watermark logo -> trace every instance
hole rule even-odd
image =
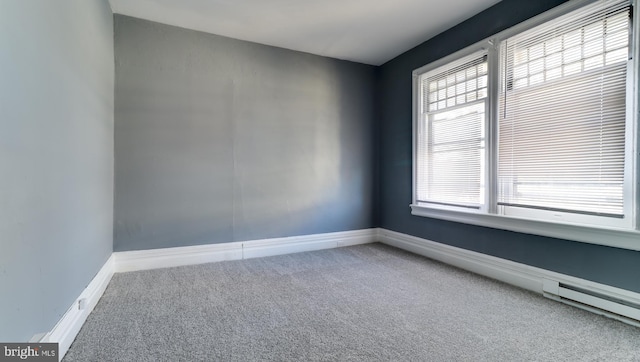
[[[53,361],[57,362],[59,357],[58,353],[59,349],[58,343],[0,343],[0,362],[11,361],[37,361],[42,362]]]

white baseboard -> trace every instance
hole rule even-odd
[[[229,260],[236,260],[302,252],[375,242],[377,233],[377,228],[360,230],[276,238],[216,244],[134,251],[114,252],[115,264],[115,272],[125,272],[190,265]]]
[[[243,242],[243,259],[262,257],[333,248],[362,244],[369,243],[377,241],[377,229],[366,229],[360,230],[319,234],[257,240]]]
[[[103,294],[109,283],[114,273],[114,259],[113,254],[106,262],[89,284],[82,292],[51,331],[44,335],[40,342],[47,343],[59,343],[59,360],[62,360],[87,318],[94,308]]]
[[[542,278],[536,271],[534,267],[487,255],[413,236],[384,229],[379,229],[379,240],[384,243],[451,265],[513,285],[542,294]]]
[[[116,252],[112,253],[115,259],[115,272],[125,272],[154,269],[206,263],[230,260],[242,259],[242,243],[236,242],[226,243],[178,247],[134,251]]]
[[[378,229],[378,240],[384,243],[482,275],[544,295],[553,299],[557,299],[545,292],[543,285],[550,280],[556,281],[559,283],[571,285],[634,304],[640,306],[640,293],[635,292],[535,267],[480,253],[439,243],[413,236],[384,229]],[[562,301],[572,305],[614,318],[620,319],[613,315],[587,307],[578,305],[574,303]],[[625,322],[636,325],[636,323],[623,320]]]

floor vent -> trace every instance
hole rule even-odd
[[[577,307],[640,327],[640,303],[623,298],[625,297],[611,295],[601,291],[596,291],[585,288],[545,279],[543,282],[543,296]]]

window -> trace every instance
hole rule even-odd
[[[637,110],[635,46],[637,30],[632,25],[632,2],[625,0],[573,1],[444,59],[414,71],[414,197],[412,208],[414,214],[640,250],[638,223]],[[609,230],[614,241],[606,240],[593,229]]]
[[[418,164],[418,177],[417,200],[421,202],[479,208],[483,202],[485,165],[485,118],[487,99],[487,52],[481,51],[454,63],[425,74],[421,82],[423,98],[421,116],[418,126],[418,153],[426,157]]]

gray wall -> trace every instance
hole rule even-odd
[[[384,228],[483,253],[635,291],[640,293],[640,252],[511,232],[415,216],[410,215],[412,162],[412,71],[422,66],[474,43],[564,2],[563,0],[546,0],[532,1],[504,0],[491,8],[412,49],[380,67],[378,85],[380,148],[380,216],[380,226]]]
[[[34,334],[50,331],[106,261],[112,251],[113,170],[113,97],[114,75],[112,13],[106,0],[86,0],[64,1],[36,0],[21,1],[1,0],[0,8],[0,174],[0,341],[28,341]]]
[[[114,251],[120,251],[205,244],[350,230],[374,227],[374,154],[373,150],[375,73],[374,67],[245,42],[128,17],[115,15],[116,84],[115,89],[115,202]]]

